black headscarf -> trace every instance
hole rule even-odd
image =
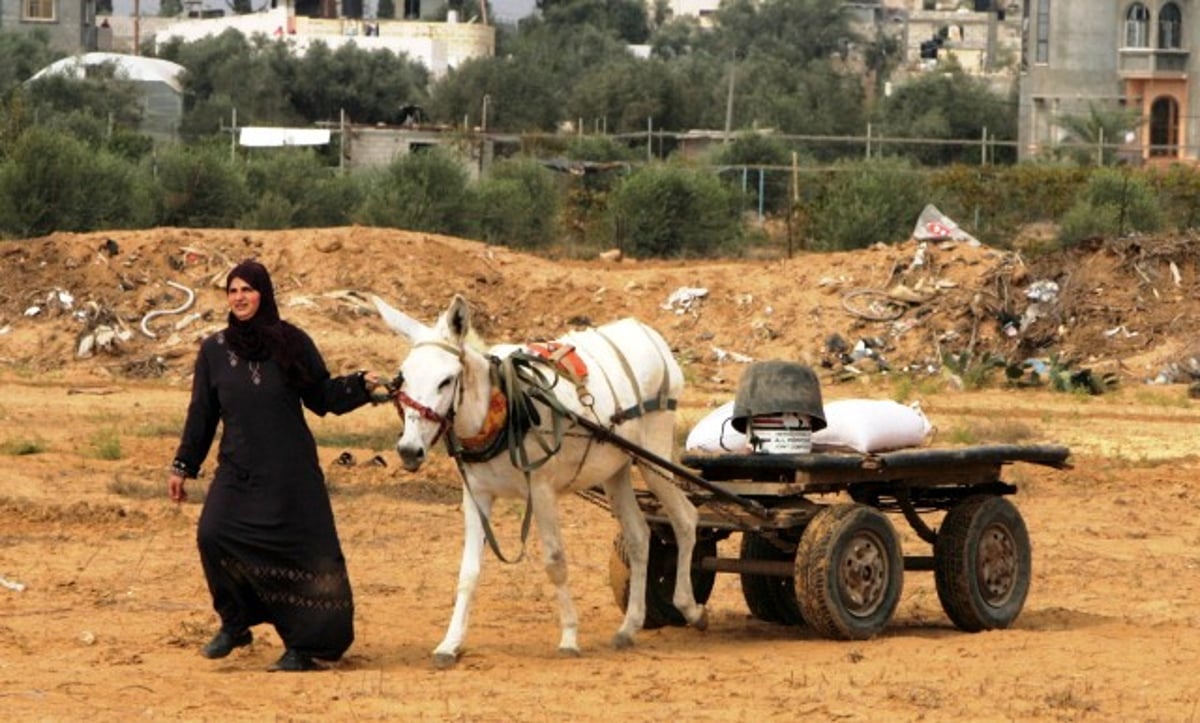
[[[283,370],[289,384],[302,388],[311,382],[311,376],[303,363],[303,336],[299,329],[280,318],[272,282],[266,267],[254,260],[245,260],[233,268],[227,276],[226,285],[227,294],[233,279],[240,279],[260,293],[260,305],[254,316],[246,321],[239,320],[231,311],[227,317],[228,327],[225,333],[226,340],[233,352],[247,361],[275,360]]]

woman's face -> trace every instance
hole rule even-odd
[[[227,290],[227,301],[231,312],[237,320],[245,322],[253,318],[259,309],[261,298],[260,292],[254,289],[246,282],[239,278],[234,278],[230,283]]]

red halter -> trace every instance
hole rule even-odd
[[[449,427],[453,420],[454,412],[453,404],[445,417],[433,409],[417,401],[401,390],[398,385],[392,398],[398,413],[403,421],[404,415],[404,406],[412,409],[423,419],[439,425],[437,431],[429,446],[434,446]],[[425,341],[416,343],[413,348],[424,345],[436,346],[462,359],[462,350],[450,344],[440,341]],[[458,383],[456,378],[455,393],[458,393]]]

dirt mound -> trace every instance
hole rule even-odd
[[[937,372],[948,353],[971,359],[1055,358],[1143,379],[1171,370],[1184,375],[1192,353],[1183,334],[1198,321],[1197,245],[1195,239],[1132,240],[1035,258],[967,243],[910,242],[846,253],[803,254],[783,261],[554,261],[457,238],[387,229],[350,227],[276,232],[166,228],[83,234],[58,234],[38,239],[0,242],[0,362],[39,372],[81,367],[98,377],[186,376],[196,341],[224,324],[224,274],[239,259],[256,256],[272,270],[283,313],[316,336],[333,368],[393,368],[404,351],[380,322],[368,300],[372,292],[421,319],[431,322],[456,292],[470,301],[477,330],[490,341],[551,338],[573,328],[633,315],[661,329],[696,382],[731,384],[746,359],[789,358],[821,366],[830,380],[886,369]],[[189,297],[184,288],[195,290],[195,303],[176,313]]]

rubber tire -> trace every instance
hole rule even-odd
[[[803,625],[803,618],[795,592],[795,578],[748,574],[741,574],[740,579],[743,596],[752,616],[762,621],[787,625]],[[763,536],[753,532],[745,532],[742,536],[739,557],[743,560],[792,561],[794,556],[780,549]]]
[[[903,584],[903,560],[898,539],[893,526],[883,513],[872,507],[856,504],[838,504],[825,507],[811,520],[801,538],[795,560],[797,593],[804,620],[826,639],[863,640],[873,637],[887,625],[898,606]],[[867,609],[861,610],[842,575],[856,571],[843,569],[854,564],[851,554],[856,551],[871,553],[872,562],[863,570],[881,578],[874,583],[877,594]]]
[[[1030,586],[1032,567],[1031,544],[1026,526],[1017,508],[1003,496],[977,495],[966,499],[949,510],[939,530],[934,546],[935,582],[938,596],[944,610],[958,629],[968,632],[1008,628],[1021,612]],[[981,558],[981,554],[993,555],[988,566]]]
[[[668,542],[652,531],[650,535],[649,556],[647,569],[645,629],[656,629],[666,626],[686,626],[686,620],[673,603],[677,553],[677,547],[673,540]],[[624,551],[623,535],[619,532],[615,537],[609,563],[609,579],[615,602],[623,613],[627,608],[629,598],[630,566]],[[716,571],[702,571],[697,565],[693,564],[692,575],[692,592],[697,603],[706,605],[715,583]],[[706,556],[717,556],[717,541],[713,539],[699,539],[693,552],[693,563]]]

